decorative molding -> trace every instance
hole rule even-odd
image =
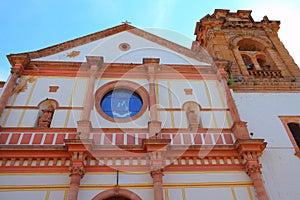
[[[126,43],[122,43],[119,45],[119,49],[122,51],[126,51],[130,50],[131,47],[130,44]]]
[[[70,58],[74,58],[80,55],[80,51],[74,51],[67,53],[67,55],[66,56]]]
[[[57,91],[59,88],[59,86],[49,86],[49,92],[57,92]]]
[[[184,91],[186,95],[193,95],[193,89],[189,88],[185,88]]]
[[[82,179],[85,173],[84,167],[82,166],[72,166],[69,168],[70,172],[70,176],[75,175],[79,175]]]
[[[17,84],[14,89],[13,92],[14,93],[19,94],[21,92],[25,92],[27,90],[28,86],[28,82],[31,83],[35,82],[37,79],[37,77],[31,76],[29,77],[23,77],[19,79],[21,80],[18,80]]]

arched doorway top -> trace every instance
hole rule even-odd
[[[113,189],[106,190],[96,195],[92,200],[104,200],[109,199],[113,197],[118,196],[124,199],[135,200],[142,200],[138,195],[131,191],[126,189],[121,189],[117,187],[116,187]]]

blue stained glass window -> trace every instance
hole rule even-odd
[[[115,89],[115,90],[108,92],[102,99],[100,103],[101,109],[102,109],[104,113],[113,118],[124,119],[124,118],[128,118],[134,116],[141,110],[143,103],[141,97],[136,93],[128,89]]]

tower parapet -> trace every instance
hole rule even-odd
[[[196,41],[193,45],[199,45],[206,48],[210,55],[218,59],[224,59],[233,63],[227,71],[232,83],[230,87],[236,90],[251,92],[252,91],[300,91],[300,72],[299,68],[280,40],[277,33],[280,27],[280,21],[269,20],[265,15],[262,20],[258,22],[253,20],[250,10],[239,10],[236,12],[231,12],[228,10],[222,10],[218,9],[211,15],[207,15],[197,22],[195,31]]]

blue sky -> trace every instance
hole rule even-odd
[[[132,22],[132,25],[142,29],[147,28],[159,28],[172,30],[184,35],[192,40],[195,39],[194,33],[195,23],[207,14],[212,14],[216,8],[227,9],[234,11],[241,9],[253,10],[252,14],[255,20],[260,21],[265,14],[272,20],[280,20],[282,24],[279,33],[281,39],[291,54],[295,59],[296,63],[300,64],[300,53],[297,49],[300,44],[300,40],[297,32],[299,32],[300,6],[300,0],[253,0],[249,1],[239,0],[199,0],[195,1],[189,0],[113,0],[28,0],[0,0],[0,80],[4,81],[8,78],[9,74],[10,65],[6,57],[7,54],[32,51],[40,49],[95,32],[118,25],[125,20]]]

